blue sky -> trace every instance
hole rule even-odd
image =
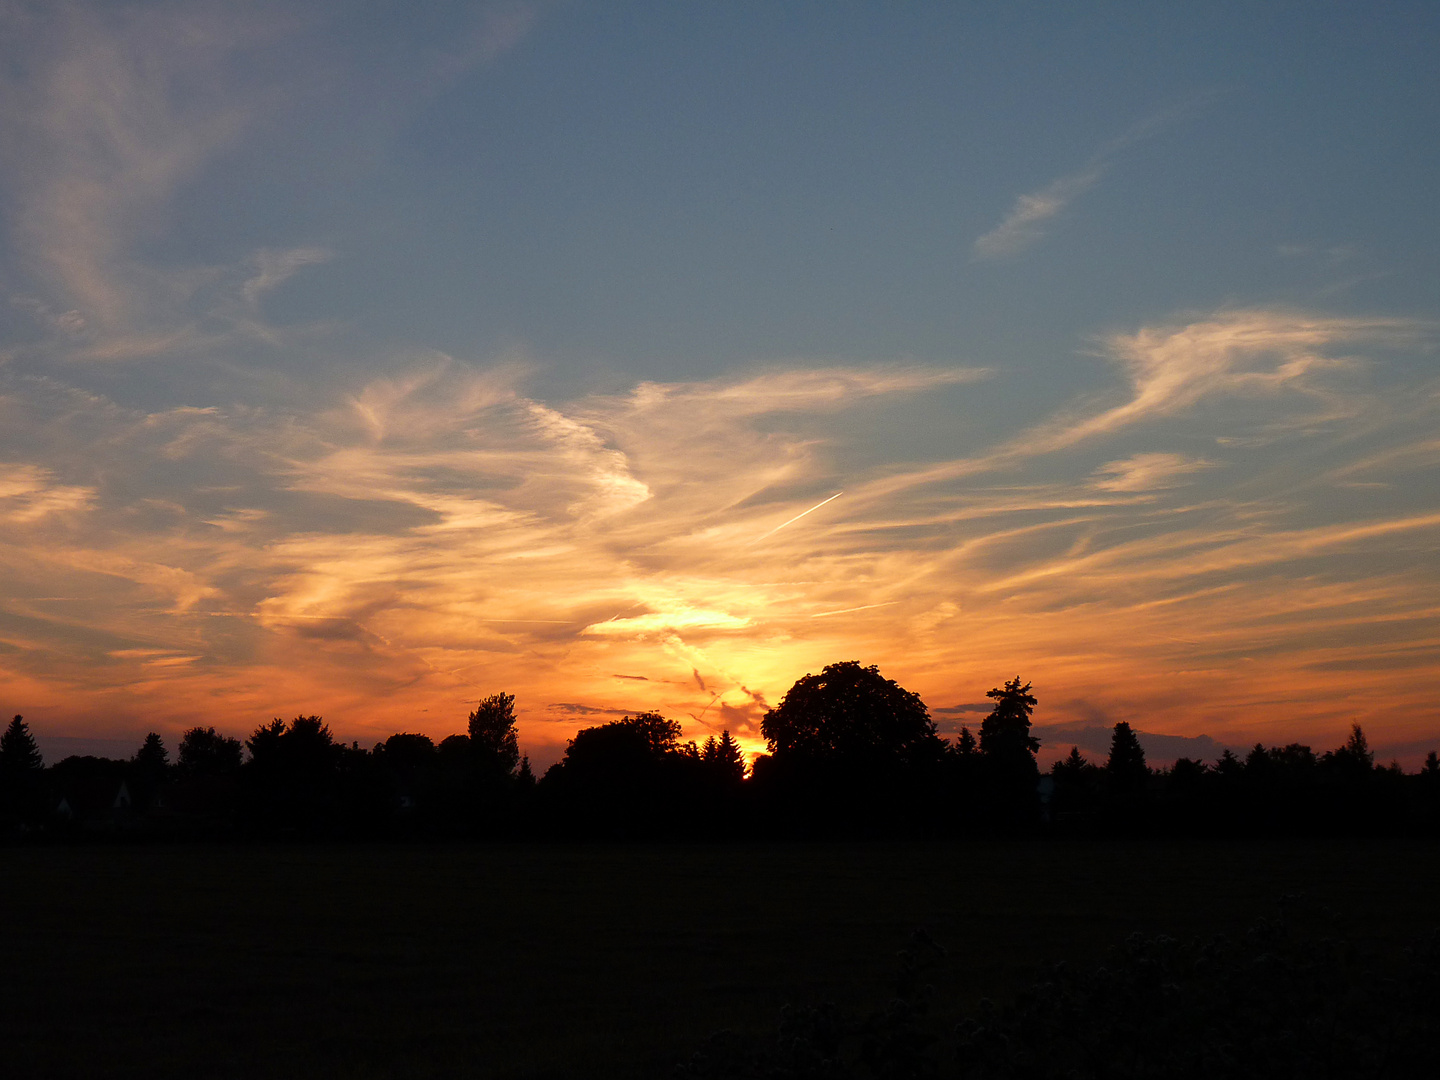
[[[1,111],[0,418],[0,684],[43,735],[122,739],[206,717],[243,731],[276,713],[320,712],[357,738],[413,727],[445,735],[485,692],[515,689],[536,755],[553,754],[583,717],[660,707],[702,738],[719,717],[757,746],[759,715],[804,671],[850,656],[880,665],[950,718],[1022,668],[1057,725],[1128,720],[1145,730],[1242,745],[1257,738],[1338,742],[1353,718],[1406,761],[1440,738],[1431,692],[1440,664],[1435,350],[1440,289],[1440,12],[1426,4],[1117,5],[781,4],[6,4],[0,7],[7,84]]]

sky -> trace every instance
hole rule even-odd
[[[538,767],[556,761],[576,729],[647,709],[678,719],[689,739],[731,730],[751,752],[763,748],[759,722],[798,677],[858,659],[924,697],[943,734],[983,719],[988,690],[1017,675],[1032,683],[1043,762],[1075,746],[1102,757],[1116,721],[1142,730],[1154,760],[1299,741],[1327,750],[1360,722],[1381,759],[1414,767],[1440,736],[1440,9],[1430,3],[1115,4],[767,3],[0,3],[0,713],[24,715],[46,753],[131,753],[145,733],[211,725],[242,738],[271,717],[321,714],[340,738],[367,746],[399,730],[448,736],[486,694],[515,693],[521,743]]]

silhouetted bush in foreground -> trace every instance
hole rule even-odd
[[[751,1041],[725,1031],[713,1037],[676,1071],[684,1080],[844,1080],[861,1077],[1044,1080],[1198,1080],[1202,1078],[1399,1077],[1433,1075],[1436,1040],[1440,1035],[1440,952],[1434,940],[1397,958],[1373,955],[1323,928],[1301,929],[1288,920],[1259,921],[1243,936],[1184,941],[1169,937],[1133,935],[1102,966],[1082,971],[1058,963],[1038,982],[1001,1007],[986,1001],[958,1024],[933,1014],[931,987],[925,980],[944,951],[919,932],[903,953],[892,1001],[865,1017],[847,1016],[832,1006],[786,1008],[774,1035]]]

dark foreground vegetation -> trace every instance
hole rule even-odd
[[[859,1017],[829,1004],[782,1009],[779,1027],[768,1039],[717,1032],[676,1073],[686,1080],[859,1080],[863,1077],[1043,1080],[1218,1080],[1224,1078],[1299,1080],[1317,1077],[1423,1077],[1433,1075],[1435,1041],[1440,1035],[1440,942],[1433,938],[1389,957],[1370,952],[1336,935],[1338,919],[1260,919],[1241,935],[1182,940],[1168,935],[1132,935],[1100,964],[1082,969],[1060,961],[1004,1006],[985,999],[958,1023],[933,1009],[934,985],[926,980],[947,952],[928,933],[917,931],[900,955],[889,1001]]]
[[[1409,976],[1407,949],[1430,940],[1440,891],[1440,852],[1428,839],[978,841],[698,844],[287,844],[13,845],[0,849],[0,1071],[15,1078],[402,1077],[673,1077],[681,1064],[695,1073],[723,1047],[779,1066],[775,1051],[814,1052],[859,1076],[877,1075],[863,1056],[869,1018],[885,1018],[897,1054],[917,1045],[954,1075],[962,1038],[983,1063],[1008,1046],[1049,1068],[1084,1064],[1087,1036],[1118,1057],[1114,1076],[1166,1075],[1124,1065],[1126,1053],[1165,1053],[1173,1035],[1188,1052],[1316,1051],[1315,1025],[1339,1019],[1338,1033],[1377,1067],[1406,1012],[1388,1012],[1410,984],[1374,984],[1369,974]],[[1270,1023],[1294,997],[1306,1021],[1287,1046]],[[1259,1044],[1208,1027],[1238,1004]],[[1356,948],[1352,961],[1307,951],[1328,937]],[[1317,1076],[1403,1076],[1394,1067],[1310,1073]],[[1279,897],[1302,893],[1310,916],[1282,914]],[[817,1037],[838,1036],[833,1056]],[[1251,938],[1258,915],[1272,927]],[[985,1075],[1066,1075],[995,1070]]]
[[[1440,760],[1433,751],[1418,775],[1376,764],[1358,725],[1343,746],[1318,754],[1306,745],[1256,746],[1243,759],[1227,751],[1214,763],[1182,759],[1165,769],[1151,769],[1129,724],[1116,724],[1107,760],[1090,763],[1076,750],[1042,777],[1030,720],[1037,701],[1018,677],[988,693],[995,705],[975,734],[963,728],[952,742],[940,737],[923,701],[870,667],[846,661],[800,679],[761,725],[770,750],[748,767],[728,730],[700,745],[681,741],[679,723],[651,712],[578,731],[560,761],[537,780],[518,747],[512,695],[492,694],[469,715],[466,730],[435,743],[424,734],[398,733],[369,749],[337,743],[318,715],[263,723],[244,742],[202,726],[185,731],[174,762],[160,735],[152,732],[129,761],[73,756],[46,768],[23,718],[16,716],[0,739],[0,837],[25,840],[100,836],[161,839],[307,838],[702,839],[1057,835],[1074,836],[1434,835],[1440,828]]]

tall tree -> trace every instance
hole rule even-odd
[[[1035,757],[1041,744],[1031,733],[1031,716],[1038,700],[1030,693],[1031,684],[1022,682],[1018,676],[998,688],[986,692],[995,703],[990,714],[982,722],[979,741],[981,773],[984,800],[980,811],[992,827],[1008,829],[1033,823],[1039,817],[1040,807],[1037,791],[1039,772]]]
[[[0,778],[12,782],[35,776],[42,772],[44,767],[43,759],[35,740],[21,715],[15,715],[0,739]]]
[[[1326,753],[1321,762],[1334,774],[1344,780],[1360,780],[1374,772],[1374,756],[1368,746],[1368,741],[1360,725],[1355,723],[1345,744],[1341,747]]]
[[[482,770],[509,776],[515,773],[520,761],[520,755],[514,710],[514,694],[496,693],[482,699],[468,718],[468,733],[472,755]]]
[[[982,723],[979,744],[982,755],[995,762],[1022,763],[1027,760],[1033,770],[1034,758],[1040,747],[1039,739],[1031,735],[1031,717],[1038,700],[1030,693],[1031,683],[1021,684],[1021,679],[1017,676],[1001,687],[992,689],[985,694],[995,702],[991,712]]]
[[[160,733],[149,732],[129,764],[128,772],[133,786],[131,793],[137,807],[142,808],[152,805],[160,788],[162,788],[169,773],[169,756]]]
[[[150,732],[146,736],[131,762],[139,772],[148,775],[163,775],[169,764],[169,756],[161,735],[156,732]]]
[[[1136,734],[1128,723],[1122,721],[1114,725],[1110,752],[1105,768],[1113,789],[1119,792],[1134,792],[1142,789],[1149,774],[1144,752]]]
[[[738,783],[743,780],[746,766],[744,755],[739,745],[726,728],[718,741],[713,735],[707,739],[701,754],[701,758],[711,775],[727,783]]]
[[[37,745],[21,715],[16,715],[0,737],[0,826],[13,825],[27,818],[37,819],[44,811],[43,781],[44,777],[44,762]]]

